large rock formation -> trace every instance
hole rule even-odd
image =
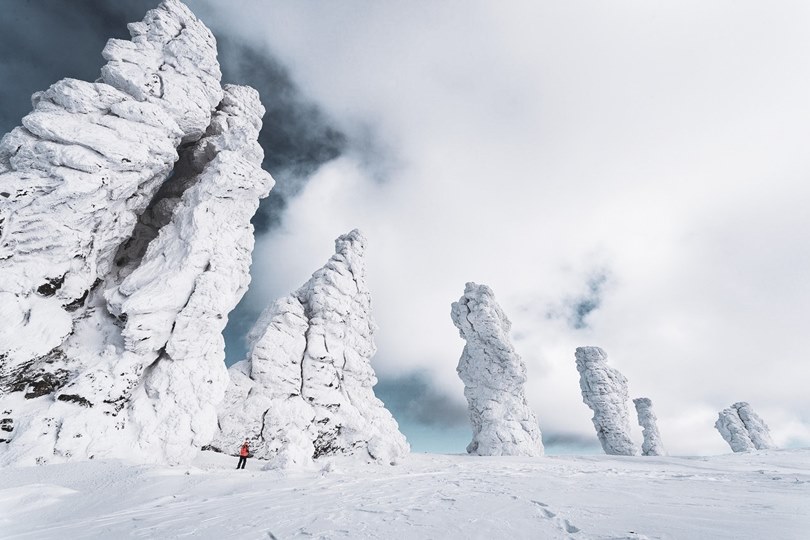
[[[745,452],[754,450],[775,449],[776,446],[771,438],[769,429],[762,419],[753,410],[747,402],[738,402],[720,412],[715,427],[730,446],[733,452]]]
[[[146,461],[184,462],[211,439],[216,428],[215,408],[227,385],[222,335],[228,314],[246,290],[253,239],[250,219],[273,181],[260,167],[263,155],[256,141],[264,111],[254,90],[235,86],[221,87],[215,40],[208,29],[178,0],[166,0],[140,22],[129,25],[132,41],[110,40],[103,52],[107,62],[97,83],[65,79],[33,97],[34,109],[0,144],[0,319],[0,421],[5,425],[0,463],[29,463],[100,457],[120,457]]]
[[[584,402],[594,413],[592,420],[602,447],[606,454],[615,455],[637,455],[637,449],[631,438],[627,404],[629,397],[627,379],[615,369],[607,365],[607,353],[599,347],[578,347],[575,353],[577,369],[580,374],[580,385]]]
[[[652,409],[652,401],[648,398],[642,397],[633,400],[636,410],[639,424],[642,428],[644,439],[642,445],[642,456],[665,456],[666,452],[662,443],[660,433],[657,426],[657,418]]]
[[[526,367],[520,356],[516,353],[509,337],[511,323],[496,301],[493,292],[488,286],[467,282],[464,294],[459,301],[452,304],[451,317],[461,336],[466,342],[457,369],[459,376],[465,384],[464,392],[468,402],[470,419],[473,431],[473,439],[467,447],[467,453],[481,455],[503,455],[542,456],[544,451],[538,422],[525,397]]]
[[[377,381],[369,361],[376,351],[373,335],[376,328],[371,315],[371,298],[365,279],[366,271],[364,258],[366,239],[357,229],[335,240],[336,252],[324,267],[315,272],[310,280],[294,293],[273,303],[261,316],[249,334],[250,347],[247,358],[230,368],[231,382],[219,415],[220,430],[211,446],[214,450],[236,452],[244,438],[250,438],[253,455],[270,461],[273,467],[306,466],[313,458],[341,454],[355,454],[388,463],[406,454],[409,448],[394,419],[374,395],[373,388]]]

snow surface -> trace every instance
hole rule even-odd
[[[5,469],[0,480],[0,536],[6,539],[157,538],[268,538],[495,539],[766,539],[805,540],[810,529],[810,449],[766,451],[710,457],[555,456],[542,458],[412,454],[395,467],[378,465],[351,458],[333,458],[321,469],[295,472],[261,471],[259,462],[249,459],[246,471],[234,471],[237,459],[211,452],[202,452],[191,467],[129,466],[117,461],[94,461]]]

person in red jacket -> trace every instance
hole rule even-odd
[[[237,466],[237,470],[240,469],[244,469],[246,464],[247,459],[250,453],[249,446],[249,442],[246,438],[244,442],[240,448],[239,455],[239,461]]]

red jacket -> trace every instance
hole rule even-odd
[[[240,456],[245,457],[249,456],[249,447],[247,443],[245,443],[241,446],[240,451]]]

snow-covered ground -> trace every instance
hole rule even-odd
[[[260,461],[250,460],[246,471],[235,471],[236,459],[204,451],[192,467],[134,466],[115,461],[99,461],[2,470],[0,477],[0,538],[111,538],[325,538],[554,539],[657,538],[690,539],[810,539],[810,449],[691,458],[675,457],[569,456],[531,458],[414,454],[396,466],[381,466],[337,458],[319,470],[289,473],[260,470]]]

